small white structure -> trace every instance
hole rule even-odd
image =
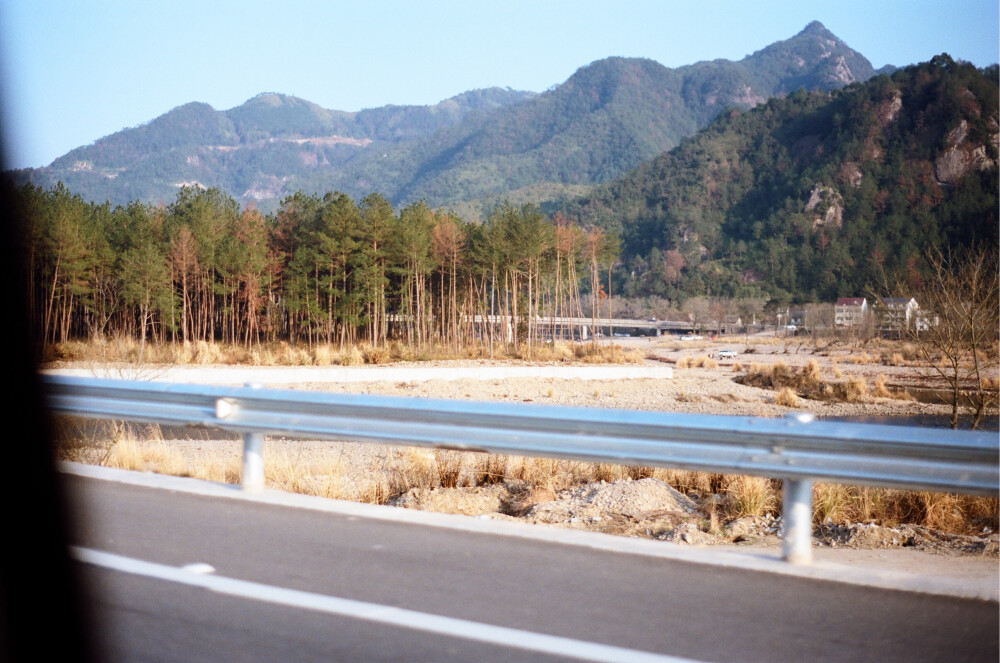
[[[867,298],[839,298],[835,305],[835,327],[853,327],[862,325],[865,321],[869,312]]]
[[[918,327],[927,328],[927,321],[919,319],[918,314],[919,305],[914,298],[890,298],[882,298],[879,310],[879,326],[882,331],[898,333],[907,330],[914,329]]]

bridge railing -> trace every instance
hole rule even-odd
[[[811,555],[812,510],[811,487],[814,481],[994,496],[1000,495],[1000,466],[996,433],[818,421],[805,414],[780,419],[439,400],[262,389],[256,386],[226,387],[45,376],[49,407],[56,413],[79,417],[179,425],[201,425],[242,434],[244,441],[242,485],[248,491],[263,489],[263,435],[422,446],[426,447],[762,476],[783,480],[784,558],[795,563],[807,563]]]

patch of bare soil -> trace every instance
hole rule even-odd
[[[712,515],[711,504],[699,503],[656,478],[633,479],[625,478],[617,481],[590,483],[557,492],[533,490],[526,482],[513,481],[482,487],[415,489],[386,502],[394,506],[519,521],[628,536],[646,537],[679,544],[702,545],[736,544],[760,547],[780,546],[783,518],[769,513],[761,517],[742,517],[720,524]],[[822,547],[862,550],[909,549],[942,555],[998,558],[998,533],[984,533],[980,536],[952,534],[910,524],[893,527],[858,523],[837,525],[829,523],[815,526],[813,534],[815,544]]]

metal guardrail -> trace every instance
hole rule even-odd
[[[411,445],[440,448],[763,476],[783,480],[784,555],[790,562],[809,562],[812,526],[811,483],[817,481],[994,496],[1000,494],[1000,451],[997,434],[895,426],[813,421],[808,414],[779,419],[438,400],[261,389],[252,385],[240,388],[45,376],[50,406],[57,413],[81,417],[179,425],[201,425],[240,433],[244,436],[243,488],[251,491],[263,488],[263,435]]]

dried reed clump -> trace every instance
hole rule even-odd
[[[550,349],[553,359],[563,361],[572,359],[574,356],[573,348],[567,343],[561,341],[557,341],[551,344]]]
[[[695,493],[701,495],[709,495],[717,493],[721,490],[725,480],[724,475],[690,470],[680,470],[657,468],[652,476],[665,482],[684,494]]]
[[[641,479],[654,477],[656,473],[656,468],[644,466],[626,466],[625,471],[628,477],[633,480],[641,480]]]
[[[784,387],[778,392],[774,398],[774,403],[778,405],[790,407],[800,407],[800,399],[792,388],[788,387]]]
[[[340,356],[339,361],[342,366],[356,366],[363,365],[365,362],[364,357],[359,349],[354,346],[352,346],[341,353]]]
[[[604,481],[608,483],[619,480],[627,476],[627,471],[625,467],[621,465],[609,463],[594,463],[591,472],[594,482]]]
[[[741,372],[744,368],[742,364],[737,360],[733,362],[732,371],[735,372]]]
[[[852,377],[847,380],[844,400],[851,402],[858,402],[863,400],[867,397],[869,392],[866,380],[860,376]]]
[[[190,364],[194,358],[194,350],[190,341],[185,340],[176,350],[174,361],[178,364]]]
[[[334,349],[328,344],[320,344],[313,347],[312,353],[313,357],[313,361],[316,366],[330,366],[336,363],[336,354]]]
[[[685,369],[689,368],[691,364],[691,360],[686,356],[681,356],[676,360],[675,364],[675,368],[680,369]]]
[[[192,361],[201,365],[214,364],[219,363],[222,354],[216,344],[200,340],[195,345]]]
[[[786,363],[779,361],[771,365],[770,369],[772,377],[777,380],[784,380],[788,378],[792,375],[792,370]]]
[[[616,364],[631,363],[642,363],[644,359],[643,355],[633,350],[624,349],[616,344],[579,343],[574,347],[574,354],[577,359],[586,363],[612,363]]]
[[[117,442],[110,450],[103,464],[108,467],[137,471],[147,471],[178,476],[188,476],[185,462],[180,453],[162,441],[158,441],[141,443],[132,437],[126,437]]]
[[[457,451],[439,450],[435,450],[434,455],[437,471],[439,484],[445,488],[455,488],[459,486],[459,481],[462,473],[463,459],[463,454]]]
[[[813,488],[813,513],[814,521],[821,523],[828,521],[839,523],[847,519],[852,519],[856,517],[857,510],[849,492],[845,488],[847,487],[837,484],[815,484]]]
[[[850,363],[858,365],[865,364],[869,364],[876,363],[876,361],[871,355],[866,352],[862,352],[857,354],[853,354],[849,359]]]
[[[1000,378],[992,377],[985,377],[985,376],[980,379],[980,385],[981,389],[991,391],[996,391],[1000,390]]]
[[[805,379],[817,382],[819,382],[821,378],[819,363],[814,359],[810,359],[804,368],[802,374]]]
[[[696,368],[717,369],[718,365],[715,360],[705,355],[700,355],[694,359],[691,365]]]
[[[550,490],[557,492],[567,488],[594,480],[594,464],[546,458],[511,456],[508,461],[507,468],[507,479],[524,482],[536,488]]]
[[[835,379],[840,379],[844,376],[838,365],[834,360],[832,363],[832,372]]]
[[[725,484],[726,501],[724,502],[723,509],[729,517],[734,519],[747,516],[754,517],[759,517],[770,511],[774,511],[779,501],[771,481],[767,478],[742,475],[728,477]]]
[[[917,360],[919,356],[919,349],[917,345],[909,343],[904,343],[901,349],[901,352],[904,359],[909,362]]]
[[[472,464],[471,472],[470,485],[477,486],[491,485],[503,483],[506,478],[506,473],[508,458],[506,455],[496,454],[477,454],[476,462]]]
[[[441,484],[436,452],[424,448],[410,447],[390,466],[383,469],[383,473],[387,475],[384,500],[406,492],[412,488],[427,489],[433,488]]]
[[[388,348],[376,346],[364,346],[361,350],[365,364],[380,365],[388,364],[392,362],[392,357]]]
[[[894,352],[885,363],[889,365],[896,366],[906,366],[907,362],[903,355],[898,352]]]
[[[872,391],[872,393],[875,397],[884,398],[891,398],[893,395],[887,387],[887,379],[885,375],[880,373],[875,379]]]

